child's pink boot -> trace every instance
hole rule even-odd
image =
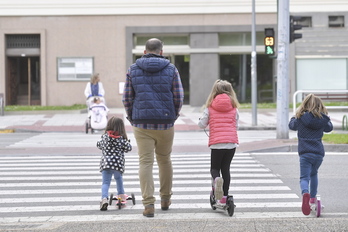
[[[223,196],[219,202],[221,204],[226,204],[227,198],[227,196]]]
[[[308,193],[304,193],[302,197],[302,211],[304,215],[309,215],[311,210],[310,207],[309,203],[310,199],[310,194]]]

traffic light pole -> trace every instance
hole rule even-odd
[[[289,0],[278,0],[278,42],[277,69],[277,139],[289,139],[289,130],[288,126],[289,120],[289,60]]]
[[[255,0],[252,0],[252,44],[251,63],[251,87],[252,87],[251,91],[251,95],[252,99],[251,98],[252,106],[252,126],[257,126],[257,59],[256,54],[257,56],[256,49],[256,38],[255,19]]]

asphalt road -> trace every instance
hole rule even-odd
[[[299,165],[297,153],[287,149],[297,143],[292,140],[296,134],[290,134],[290,140],[284,141],[274,140],[275,131],[240,131],[241,145],[237,152],[232,169],[231,191],[235,197],[236,208],[233,217],[229,217],[226,212],[210,209],[207,194],[208,190],[206,180],[209,184],[209,150],[207,146],[207,136],[201,132],[176,132],[173,152],[177,173],[174,179],[176,191],[171,209],[167,212],[157,210],[154,219],[144,218],[141,214],[142,208],[137,180],[137,164],[136,145],[129,157],[129,179],[125,180],[126,188],[136,190],[137,204],[124,210],[111,210],[106,213],[98,211],[98,202],[100,174],[92,168],[99,158],[99,153],[94,144],[101,134],[59,133],[26,133],[0,134],[0,199],[1,204],[0,209],[0,231],[113,231],[117,230],[130,231],[348,231],[348,201],[344,196],[347,191],[348,165],[348,152],[328,152],[319,173],[319,193],[325,208],[320,218],[302,215],[300,208]],[[65,160],[86,158],[86,164],[79,166],[65,164]],[[78,184],[69,179],[70,172],[81,174],[75,178]],[[275,190],[256,190],[264,186],[275,187]],[[52,170],[43,167],[40,162],[51,164]],[[68,198],[70,192],[71,197],[81,198],[78,203]],[[129,136],[135,145],[131,132]],[[50,175],[58,180],[50,180]],[[45,173],[48,177],[42,176],[40,172]],[[21,164],[22,169],[15,164]],[[186,171],[190,175],[183,175]]]

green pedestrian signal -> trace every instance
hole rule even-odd
[[[274,46],[266,46],[266,54],[269,55],[274,55]]]
[[[264,37],[265,53],[268,55],[273,55],[275,54],[274,50],[275,40],[274,33],[274,29],[272,28],[265,28],[265,39]]]

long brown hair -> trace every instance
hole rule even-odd
[[[100,79],[99,78],[99,73],[96,73],[92,75],[91,78],[90,82],[94,85],[98,83]]]
[[[122,119],[117,117],[112,116],[108,121],[107,125],[105,129],[105,134],[107,131],[111,131],[118,132],[118,134],[126,139],[128,139],[127,136],[124,123]]]
[[[313,114],[316,117],[322,118],[322,113],[327,115],[329,113],[328,112],[321,99],[313,94],[312,93],[307,95],[299,107],[296,112],[296,118],[300,118],[305,112],[309,112]]]
[[[230,97],[232,106],[235,108],[238,108],[239,106],[239,102],[236,96],[236,95],[235,91],[234,91],[231,83],[225,80],[221,80],[220,79],[216,80],[212,88],[210,95],[209,95],[205,105],[206,108],[208,108],[211,104],[213,100],[217,95],[225,93],[226,94]]]

